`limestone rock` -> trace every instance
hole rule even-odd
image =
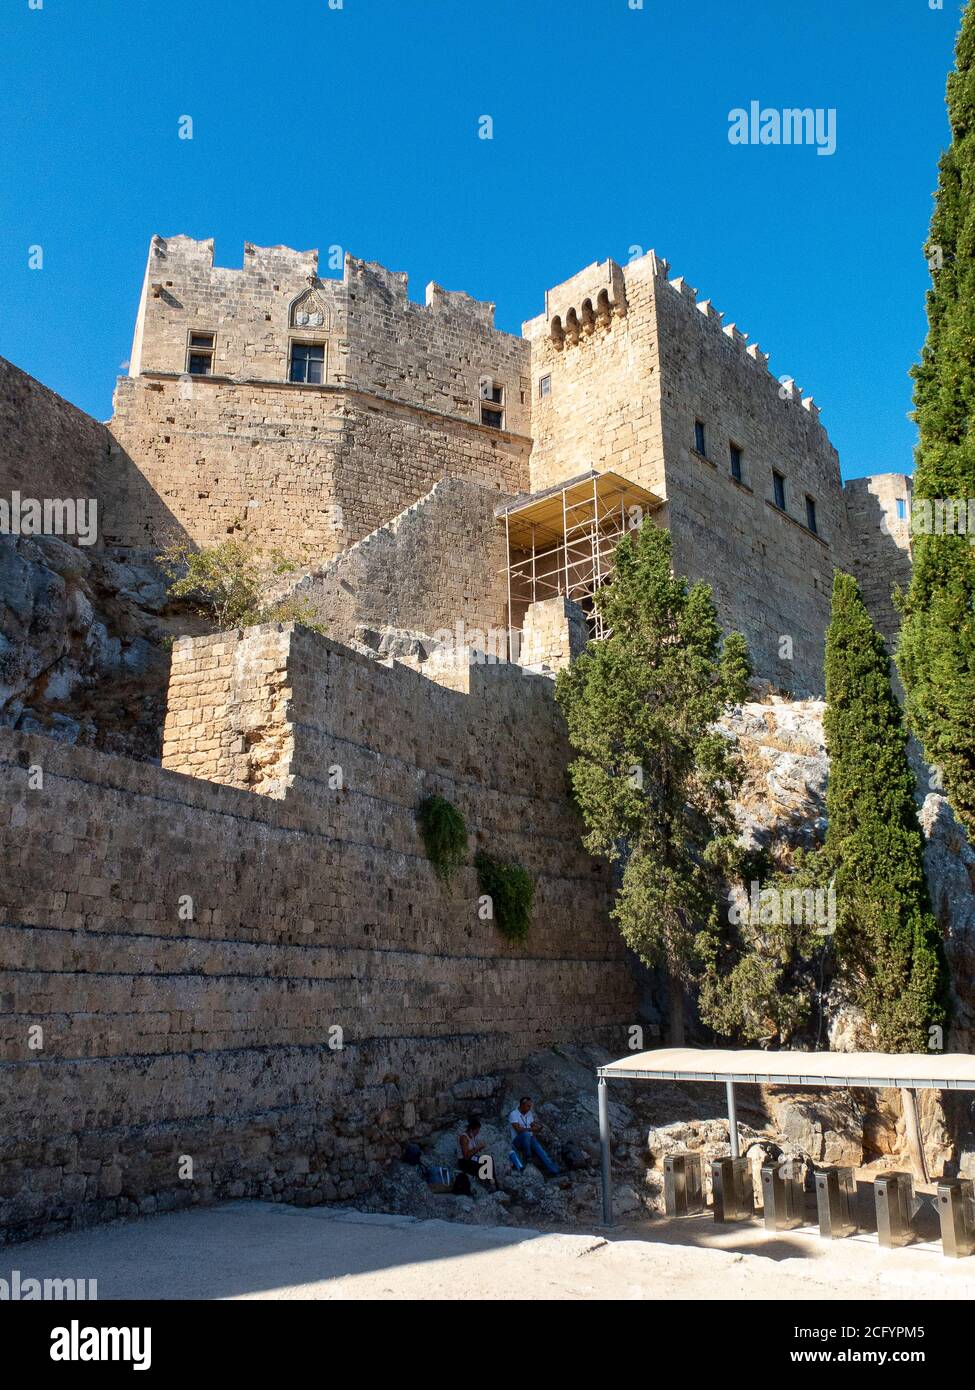
[[[181,606],[167,604],[165,580],[150,556],[139,552],[107,552],[73,546],[57,538],[0,536],[0,725],[146,760],[158,760],[170,660],[165,641],[177,630],[199,630],[200,624]]]
[[[744,785],[736,807],[743,840],[751,847],[770,847],[778,841],[809,848],[820,841],[825,828],[825,793],[828,768],[822,724],[825,703],[818,700],[792,700],[772,695],[768,702],[748,701],[730,711],[721,722],[721,728],[736,738],[745,769]]]
[[[952,977],[952,1024],[948,1045],[950,1050],[971,1051],[975,1042],[975,853],[945,798],[937,793],[928,793],[920,810],[921,825],[926,837],[925,866],[933,908],[941,926]]]

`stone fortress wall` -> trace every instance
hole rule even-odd
[[[416,671],[285,625],[175,643],[161,768],[0,728],[0,931],[0,1227],[17,1234],[225,1196],[260,1195],[312,1202],[362,1191],[405,1135],[421,1135],[463,1096],[463,1083],[554,1042],[597,1037],[623,1052],[638,1009],[632,973],[607,911],[606,871],[583,854],[564,776],[568,753],[549,680],[508,664],[479,666],[442,654]],[[347,257],[342,281],[317,280],[315,254],[249,247],[240,271],[212,267],[212,243],[154,239],[131,361],[107,429],[4,363],[0,367],[6,438],[0,442],[1,492],[96,494],[107,543],[151,547],[176,536],[205,545],[235,535],[304,560],[297,591],[318,598],[339,639],[351,643],[373,624],[423,631],[504,622],[503,540],[494,505],[596,467],[629,475],[665,499],[678,568],[714,583],[723,619],[747,632],[762,671],[797,689],[814,670],[833,563],[866,566],[873,594],[882,598],[883,564],[857,530],[873,526],[872,506],[846,508],[834,456],[811,405],[788,396],[752,352],[650,254],[628,267],[592,266],[547,296],[546,313],[520,340],[494,330],[492,307],[431,287],[424,306],[407,300],[405,278]],[[536,907],[529,941],[514,947],[478,918],[476,873],[466,866],[447,889],[436,880],[417,836],[415,805],[429,791],[447,795],[467,816],[472,846],[523,863],[536,880]],[[582,613],[559,599],[527,615],[525,663],[561,664],[582,640]],[[322,341],[326,378],[319,387],[287,382],[291,343]],[[215,334],[213,376],[185,378],[189,333]],[[484,386],[502,397],[502,428],[480,422]],[[770,504],[771,467],[787,479],[786,516]],[[723,450],[731,439],[743,450],[743,480],[733,482]],[[818,540],[795,508],[808,491],[817,500]],[[797,639],[793,664],[774,666],[780,634]],[[704,454],[693,449],[696,418],[707,428]],[[180,1177],[179,1156],[193,1159],[193,1178]],[[332,1027],[343,1029],[344,1049],[329,1047]]]
[[[900,621],[891,596],[894,584],[906,591],[911,577],[911,526],[913,483],[911,476],[898,473],[889,473],[847,481],[845,488],[851,535],[856,537],[855,570],[867,605],[879,629],[892,648]]]
[[[119,379],[112,430],[196,544],[212,544],[231,536],[253,536],[263,545],[304,561],[327,561],[413,503],[447,474],[512,494],[528,486],[528,345],[493,328],[493,306],[429,285],[424,306],[408,300],[406,276],[346,255],[342,280],[318,279],[316,253],[246,246],[242,270],[213,267],[213,241],[153,238],[127,378]],[[323,382],[315,386],[288,381],[294,344],[320,345],[324,352]],[[186,370],[192,333],[214,335],[213,373],[190,376]],[[158,540],[156,518],[129,509],[121,529],[128,544]],[[481,385],[490,381],[502,393],[503,429],[481,423]]]
[[[383,526],[362,539],[325,566],[313,568],[296,580],[287,576],[284,585],[297,599],[308,603],[327,631],[339,641],[377,647],[387,632],[395,643],[397,632],[433,635],[450,633],[452,646],[469,645],[487,655],[505,657],[507,594],[504,573],[506,558],[504,535],[494,516],[499,497],[498,491],[459,478],[444,477],[430,492]]]
[[[13,490],[25,497],[74,499],[105,496],[111,476],[110,462],[113,442],[109,429],[91,418],[1,357],[0,362],[0,494],[8,501]]]
[[[598,1039],[621,1051],[639,1010],[632,973],[607,912],[607,873],[583,852],[563,773],[567,752],[548,681],[508,666],[464,667],[464,690],[448,689],[404,667],[373,661],[305,630],[273,626],[176,642],[163,769],[0,729],[0,918],[4,944],[0,999],[0,1227],[12,1236],[235,1195],[314,1202],[361,1193],[406,1138],[421,1138],[464,1102],[462,1084],[559,1041]],[[515,946],[479,916],[476,871],[465,866],[446,887],[435,876],[418,836],[414,812],[421,796],[447,795],[467,818],[472,847],[524,863],[537,885],[531,934]],[[179,1174],[184,1156],[193,1160],[192,1179]]]
[[[318,278],[318,252],[246,246],[241,270],[213,266],[213,241],[156,237],[151,244],[129,372],[118,384],[112,429],[119,445],[166,507],[163,518],[139,496],[120,501],[114,532],[130,543],[148,544],[177,527],[198,544],[238,536],[280,551],[320,577],[304,583],[343,636],[376,620],[376,603],[364,599],[360,553],[350,563],[359,576],[339,575],[351,546],[377,533],[367,558],[393,559],[394,573],[412,564],[416,581],[400,592],[394,625],[426,631],[433,609],[447,610],[446,627],[468,617],[474,585],[458,574],[464,564],[497,609],[496,536],[487,523],[443,576],[442,547],[431,529],[391,527],[447,478],[506,497],[537,492],[595,468],[632,478],[665,501],[654,519],[672,529],[676,569],[712,585],[723,625],[746,633],[758,673],[797,693],[821,692],[823,644],[834,568],[850,569],[862,578],[882,625],[890,626],[876,516],[843,489],[838,460],[811,396],[769,372],[767,355],[652,251],[622,267],[610,260],[595,263],[546,293],[544,313],[524,325],[522,339],[494,329],[494,306],[430,285],[423,306],[408,300],[406,277],[346,254],[342,279]],[[320,345],[325,362],[321,386],[287,380],[296,343]],[[191,334],[213,334],[212,374],[187,375]],[[459,501],[462,518],[443,533],[467,531],[471,495]],[[732,476],[731,447],[736,448],[741,478]],[[774,473],[780,475],[784,506],[777,503]],[[442,585],[440,602],[429,602],[433,584]],[[386,600],[391,584],[369,588]]]
[[[712,585],[723,625],[746,632],[758,672],[786,688],[803,693],[821,688],[823,636],[828,619],[833,569],[854,566],[859,546],[848,517],[838,458],[819,420],[819,408],[792,383],[782,383],[769,373],[767,356],[681,277],[669,278],[669,264],[652,251],[622,267],[611,261],[594,264],[546,294],[545,312],[523,328],[532,346],[533,406],[532,487],[537,490],[593,468],[620,472],[667,501],[658,519],[673,532],[675,569]],[[782,474],[785,508],[776,505],[772,470]],[[732,476],[731,445],[737,447],[741,481]],[[815,505],[815,534],[807,523],[807,497]],[[696,423],[703,427],[704,451],[697,447]]]

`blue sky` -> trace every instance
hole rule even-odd
[[[770,367],[814,394],[848,476],[910,469],[913,442],[908,371],[924,338],[925,243],[938,155],[949,138],[943,97],[961,10],[956,0],[796,0],[629,0],[345,0],[338,10],[323,0],[73,0],[2,0],[0,24],[0,352],[84,409],[107,419],[115,376],[127,358],[150,235],[215,236],[217,263],[239,266],[244,240],[304,248],[336,245],[409,274],[414,299],[429,280],[497,302],[497,324],[513,332],[543,308],[543,292],[591,261],[653,247],[771,356]],[[754,100],[767,107],[836,108],[837,151],[823,158],[812,147],[730,145],[728,113]],[[493,117],[494,140],[477,139],[479,116]],[[28,247],[43,246],[43,270],[28,269]],[[193,116],[193,141],[177,138],[182,115]]]

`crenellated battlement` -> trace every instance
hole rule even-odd
[[[594,262],[560,285],[545,292],[545,313],[523,324],[524,337],[531,339],[547,333],[557,350],[576,345],[582,338],[590,336],[599,328],[607,331],[614,321],[625,317],[627,310],[625,278],[623,270],[614,260]]]
[[[779,398],[785,402],[799,405],[819,423],[821,413],[812,396],[803,394],[802,390],[792,378],[784,377],[775,378],[768,367],[770,355],[762,351],[758,344],[748,342],[749,334],[741,330],[735,322],[724,324],[724,313],[716,309],[711,298],[699,299],[697,290],[681,275],[668,280],[669,263],[650,252],[654,262],[656,276],[662,281],[689,306],[695,307],[705,321],[721,332],[727,341],[734,345],[752,363],[772,376],[778,387]]]
[[[670,277],[670,262],[651,249],[623,267],[611,259],[592,263],[562,283],[546,291],[544,312],[523,324],[523,335],[532,342],[548,337],[557,352],[578,345],[599,330],[608,331],[614,321],[626,317],[630,282],[647,278],[661,287],[665,285],[689,307],[694,307],[705,321],[748,359],[750,365],[768,371],[769,357],[735,322],[724,324],[724,312],[718,310],[710,298],[699,298],[699,291],[682,276]],[[775,378],[780,400],[799,405],[818,422],[821,413],[811,394],[806,396],[790,377]]]
[[[299,251],[283,245],[264,247],[248,242],[244,244],[242,265],[238,267],[214,266],[214,238],[199,240],[180,234],[167,237],[156,235],[151,240],[149,258],[150,272],[155,265],[160,271],[207,270],[216,272],[223,276],[246,276],[274,274],[307,276],[318,276],[319,250]]]
[[[821,637],[833,565],[847,565],[849,529],[838,461],[814,399],[791,378],[771,374],[768,353],[653,248],[621,264],[610,258],[592,262],[545,291],[543,309],[515,336],[495,328],[495,304],[430,281],[421,302],[411,299],[408,274],[347,253],[328,255],[332,274],[320,277],[318,251],[246,243],[238,268],[214,265],[214,240],[179,236],[152,238],[129,375],[116,394],[115,437],[142,463],[151,484],[195,541],[209,543],[228,534],[251,535],[314,568],[335,559],[426,495],[445,477],[512,494],[548,489],[590,470],[616,472],[665,499],[677,566],[714,584],[724,622],[745,628],[764,673],[792,688],[814,689],[821,666]],[[793,634],[797,658],[785,667],[777,655],[782,634]],[[756,554],[773,573],[771,610],[767,578],[756,575]]]

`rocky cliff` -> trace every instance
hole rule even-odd
[[[186,609],[169,603],[164,579],[150,555],[138,552],[85,549],[51,537],[0,536],[0,725],[142,760],[159,760],[169,666],[168,643],[175,634],[200,629]]]

